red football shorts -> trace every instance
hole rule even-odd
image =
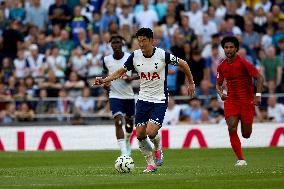
[[[250,103],[237,102],[225,101],[224,104],[224,111],[225,117],[226,119],[232,116],[240,116],[241,122],[245,124],[251,125],[253,122],[255,111],[255,107],[253,101]]]

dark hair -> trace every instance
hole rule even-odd
[[[238,52],[239,48],[239,43],[238,39],[234,36],[227,36],[223,38],[221,42],[221,45],[224,50],[225,43],[230,42],[234,44],[234,45],[237,49]]]
[[[136,32],[136,36],[138,39],[139,36],[143,36],[148,38],[151,39],[152,38],[153,40],[153,31],[149,28],[141,28]]]
[[[117,38],[121,40],[122,42],[126,40],[120,35],[116,33],[114,34],[112,34],[110,39],[110,43],[113,39]]]

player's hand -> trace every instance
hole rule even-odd
[[[108,90],[111,84],[110,82],[107,82],[100,85],[105,89]]]
[[[192,98],[195,94],[195,85],[193,82],[192,84],[188,84],[188,93]]]
[[[255,96],[254,99],[254,104],[255,106],[259,106],[261,103],[261,97],[259,96]]]
[[[220,94],[219,94],[222,101],[225,101],[226,100],[228,96],[226,94],[222,93]]]
[[[96,85],[102,85],[103,83],[103,78],[101,77],[96,77],[94,82],[93,85],[93,86]]]

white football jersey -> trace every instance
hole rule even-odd
[[[135,69],[138,73],[140,77],[140,89],[138,97],[139,101],[140,100],[157,103],[163,103],[167,102],[167,98],[168,94],[167,89],[167,82],[168,64],[178,65],[179,59],[175,56],[159,48],[154,48],[154,51],[151,57],[145,57],[140,49],[134,51],[129,57],[124,65],[125,69],[129,70],[133,70]]]
[[[134,94],[132,86],[123,79],[120,78],[111,82],[110,90],[109,94],[109,98],[128,99],[134,99]],[[124,57],[119,60],[117,60],[113,58],[113,54],[104,57],[103,65],[104,63],[104,70],[108,72],[108,74],[110,74],[121,68],[124,64],[128,58],[130,54],[126,52],[124,52]],[[132,71],[128,71],[126,74],[131,77]]]

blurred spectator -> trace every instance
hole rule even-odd
[[[218,33],[214,33],[216,34],[212,34],[211,39],[212,37],[211,43],[205,45],[205,46],[202,50],[201,56],[204,58],[211,58],[209,57],[213,56],[213,50],[212,52],[213,46],[217,46],[218,48],[218,54],[220,57],[224,57],[224,51],[222,47],[221,48],[220,40],[221,42],[220,38],[220,34]],[[215,55],[214,57],[216,58]]]
[[[70,40],[69,36],[69,32],[65,30],[61,30],[60,38],[61,39],[57,41],[56,44],[57,45],[59,49],[60,55],[64,56],[67,61],[68,61],[72,51],[74,49],[74,45],[75,46],[73,41],[71,40]]]
[[[64,116],[68,116],[68,114],[72,112],[72,104],[70,100],[68,99],[67,95],[67,91],[63,88],[64,89],[60,89],[58,96],[59,97],[55,103],[55,107],[54,111],[56,114],[60,114],[58,116],[58,120],[60,121],[64,121]]]
[[[224,17],[225,20],[228,20],[229,18],[233,18],[235,22],[235,25],[241,29],[242,32],[244,29],[244,17],[240,15],[238,15],[236,11],[237,11],[237,6],[236,1],[227,1],[227,9],[226,13]]]
[[[53,103],[47,99],[47,90],[45,89],[41,89],[39,93],[39,99],[36,104],[35,113],[38,114],[49,114],[53,113],[52,108],[54,103]]]
[[[217,68],[218,66],[221,62],[223,58],[223,54],[220,54],[220,52],[219,45],[213,45],[211,48],[211,56],[210,56],[204,60],[206,60],[206,66],[209,70],[210,73],[209,74],[211,84],[215,84],[216,82],[217,72]],[[208,49],[211,47],[207,47]]]
[[[33,0],[29,2],[31,2],[31,6],[28,7],[26,13],[26,23],[28,24],[37,26],[41,31],[44,31],[46,28],[48,20],[47,14],[48,14],[46,9],[41,5],[41,0]]]
[[[161,21],[166,14],[167,12],[167,7],[168,5],[166,0],[157,0],[155,4],[155,9],[157,13],[159,21]]]
[[[33,78],[34,79],[43,78],[44,76],[44,72],[46,68],[45,62],[46,60],[45,56],[43,54],[39,54],[38,50],[38,46],[35,44],[33,44],[29,46],[30,54],[27,58],[26,61],[30,71],[31,75]]]
[[[185,39],[186,42],[190,44],[193,48],[197,48],[198,46],[197,36],[196,35],[194,30],[192,29],[191,24],[187,15],[183,15],[181,18],[181,26],[179,28],[180,33],[184,35]]]
[[[223,19],[225,15],[227,10],[225,6],[223,4],[221,0],[211,0],[211,3],[212,5],[215,9],[216,10],[215,13],[216,18],[221,20],[222,19]]]
[[[17,20],[21,22],[23,22],[26,16],[26,13],[24,7],[23,9],[23,4],[21,0],[14,0],[14,2],[12,3],[14,3],[13,7],[9,10],[9,19],[12,20]]]
[[[201,105],[201,103],[199,99],[194,97],[195,98],[190,99],[189,104],[190,106],[182,110],[182,114],[183,120],[190,124],[196,124],[201,123],[201,116],[203,111]]]
[[[5,18],[5,16],[3,10],[0,9],[0,34],[2,37],[3,32],[9,24],[9,20]]]
[[[119,24],[119,26],[121,30],[124,26],[128,26],[129,30],[130,28],[130,33],[134,32],[135,30],[136,24],[136,20],[133,13],[129,12],[131,11],[130,7],[131,8],[128,4],[123,4],[122,7],[122,12],[119,16],[118,14]]]
[[[155,46],[163,49],[166,51],[169,51],[171,44],[170,40],[168,36],[164,34],[163,28],[160,26],[155,26],[154,31],[154,38]]]
[[[0,111],[5,110],[6,106],[6,102],[11,100],[12,98],[7,92],[5,88],[5,87],[4,83],[0,82]]]
[[[258,107],[257,111],[256,112],[257,114],[256,119],[255,121],[260,123],[269,122],[273,122],[275,121],[274,118],[271,117],[270,119],[268,115],[268,111],[267,107]]]
[[[4,55],[9,57],[13,59],[15,58],[18,50],[19,49],[22,47],[24,39],[23,35],[20,31],[20,26],[21,28],[19,21],[15,20],[12,20],[10,23],[10,27],[3,32],[2,37],[3,42],[1,51]]]
[[[267,86],[269,94],[270,93],[274,93],[276,89],[276,87],[278,87],[281,81],[282,73],[282,67],[283,67],[281,59],[277,56],[275,54],[275,48],[274,46],[270,46],[267,51],[267,55],[266,56],[261,62],[261,72],[265,79],[265,85]]]
[[[102,56],[98,51],[99,46],[97,44],[95,47],[94,45],[90,53],[89,52],[86,56],[88,62],[87,67],[87,77],[90,78],[94,78],[98,76],[101,76],[102,74],[103,69],[103,65],[101,60]]]
[[[175,100],[174,100],[173,96],[169,96],[168,99],[168,107],[165,114],[164,118],[163,125],[167,125],[176,126],[179,122],[180,115],[181,111],[181,107],[180,106],[175,104]]]
[[[254,53],[254,54],[258,54],[257,53],[260,47],[260,43],[261,39],[259,34],[258,33],[254,31],[253,24],[251,21],[246,21],[245,24],[245,30],[243,34],[243,43],[249,47]]]
[[[11,59],[9,57],[5,57],[2,61],[1,66],[0,75],[1,81],[2,81],[6,84],[7,84],[9,77],[12,76],[14,71],[13,70],[13,65]]]
[[[277,97],[274,95],[270,95],[267,100],[268,108],[268,115],[269,119],[270,119],[278,123],[283,123],[284,119],[284,105],[280,103],[277,102]]]
[[[272,42],[274,32],[274,28],[272,27],[268,27],[266,28],[266,32],[263,36],[262,34],[261,41],[261,45],[262,49],[263,49],[267,50],[269,47],[269,46],[273,45]],[[279,44],[279,41],[278,42]]]
[[[149,28],[153,29],[156,24],[157,26],[157,24],[159,20],[157,13],[156,14],[155,10],[151,9],[149,5],[148,0],[142,0],[141,5],[142,3],[143,9],[137,13],[135,17],[137,22],[138,27],[140,28],[145,27],[145,28]]]
[[[48,97],[58,97],[58,92],[63,86],[59,81],[59,80],[55,75],[53,71],[53,70],[49,69],[51,70],[48,70],[47,74],[47,78],[46,80],[39,83],[39,88],[42,89],[46,89],[47,91]]]
[[[259,2],[254,5],[254,10],[257,11],[260,7],[264,9],[265,12],[269,12],[272,5],[272,3],[268,0],[260,0]]]
[[[17,82],[15,77],[11,75],[8,80],[8,83],[6,89],[7,94],[12,97],[13,96],[16,94],[16,86]]]
[[[265,27],[263,26],[265,26],[267,22],[267,18],[265,12],[262,7],[261,7],[257,9],[256,14],[254,17],[253,21],[255,30],[258,32],[263,33],[265,32]]]
[[[59,41],[61,37],[61,32],[62,28],[60,24],[54,24],[53,26],[52,24],[52,29],[51,33],[47,36],[45,40],[47,41],[45,42],[53,43]]]
[[[191,1],[190,6],[190,11],[185,12],[184,15],[186,15],[189,19],[189,24],[193,29],[195,32],[198,31],[198,27],[199,27],[197,23],[203,23],[202,22],[202,9],[201,11],[199,3],[195,1]],[[197,24],[194,24],[192,23],[196,23]],[[190,25],[191,24],[193,25]]]
[[[87,87],[86,87],[82,89],[82,96],[78,96],[75,100],[74,104],[75,106],[75,112],[82,114],[94,113],[95,102],[93,98],[91,97],[90,96],[90,89]]]
[[[55,44],[51,49],[51,55],[47,57],[47,63],[48,69],[50,69],[54,72],[55,76],[63,82],[64,82],[65,77],[66,61],[65,57],[60,55],[59,53],[59,49]]]
[[[79,33],[80,32],[85,31],[86,37],[87,39],[88,37],[87,33],[90,32],[92,32],[92,25],[86,17],[81,15],[81,8],[80,6],[76,6],[74,9],[74,15],[72,19],[66,28],[67,30],[71,32],[72,38],[76,46],[80,44]]]
[[[78,75],[77,76],[76,72],[71,72],[69,76],[69,80],[66,81],[64,85],[64,86],[68,92],[68,96],[72,98],[74,98],[78,96],[81,96],[81,90],[85,85],[84,81],[83,80],[79,80]]]
[[[93,33],[96,34],[100,34],[101,28],[101,13],[99,11],[95,11],[93,15],[93,20],[92,25]]]
[[[201,97],[202,95],[202,98],[200,99],[202,103],[202,105],[206,107],[209,106],[210,99],[213,95],[217,95],[216,94],[215,86],[213,89],[213,85],[210,82],[210,80],[206,80],[204,79],[200,82],[200,86],[196,88],[196,95],[197,97]]]
[[[89,0],[80,0],[81,10],[81,15],[86,17],[89,21],[90,22],[94,21],[93,20],[93,12],[95,11],[95,7],[91,4],[87,1]]]
[[[206,67],[206,63],[205,59],[201,57],[201,52],[198,50],[194,50],[192,53],[192,57],[189,61],[188,63],[192,73],[196,87],[199,87],[202,80],[210,80],[210,74],[209,69],[210,68]]]
[[[64,0],[55,0],[55,3],[50,6],[48,11],[49,19],[50,20],[52,25],[57,24],[59,24],[64,27],[70,20],[71,18],[71,14],[72,14],[68,5],[64,4],[63,1]]]
[[[101,20],[101,29],[100,34],[102,34],[108,31],[109,22],[113,21],[117,23],[118,23],[118,17],[115,12],[115,4],[114,4],[108,2],[106,8],[106,12],[102,15]]]
[[[5,110],[0,111],[0,119],[1,123],[6,124],[10,124],[15,121],[16,113],[16,107],[14,102],[10,102],[6,104],[6,106]]]
[[[100,46],[100,52],[104,55],[102,56],[106,56],[113,53],[113,51],[111,47],[111,44],[109,43],[110,39],[110,34],[111,33],[107,32],[103,34],[102,38],[102,42]]]
[[[217,97],[216,96],[212,96],[210,99],[210,104],[208,108],[207,108],[209,116],[210,122],[213,123],[220,123],[222,119],[224,122],[224,111],[221,107]]]
[[[164,36],[165,35],[171,40],[174,34],[174,33],[178,28],[179,27],[175,20],[174,16],[169,14],[168,13],[165,17],[165,24],[164,22],[161,26],[164,32]]]
[[[40,54],[45,54],[43,55],[49,54],[50,47],[52,43],[53,42],[48,42],[47,39],[47,35],[46,37],[45,33],[41,32],[39,33],[37,33],[37,41],[38,49]]]
[[[197,36],[198,34],[199,43],[203,45],[202,46],[206,45],[206,44],[211,42],[211,36],[216,33],[217,33],[217,25],[213,22],[209,20],[209,18],[208,13],[204,12],[202,16],[202,20],[199,24],[195,24],[198,25],[195,27]]]
[[[86,76],[87,70],[87,60],[86,56],[83,55],[83,52],[81,47],[77,47],[73,52],[73,53],[69,60],[68,67],[70,67],[72,71],[73,71],[81,77],[84,78]]]
[[[30,76],[29,76],[25,78],[25,82],[26,90],[27,98],[30,99],[31,99],[37,96],[38,92],[38,87],[34,82],[33,78]]]
[[[17,121],[33,121],[35,117],[35,113],[34,112],[29,106],[27,102],[23,102],[20,104],[19,111],[18,109],[15,113],[15,116]]]

